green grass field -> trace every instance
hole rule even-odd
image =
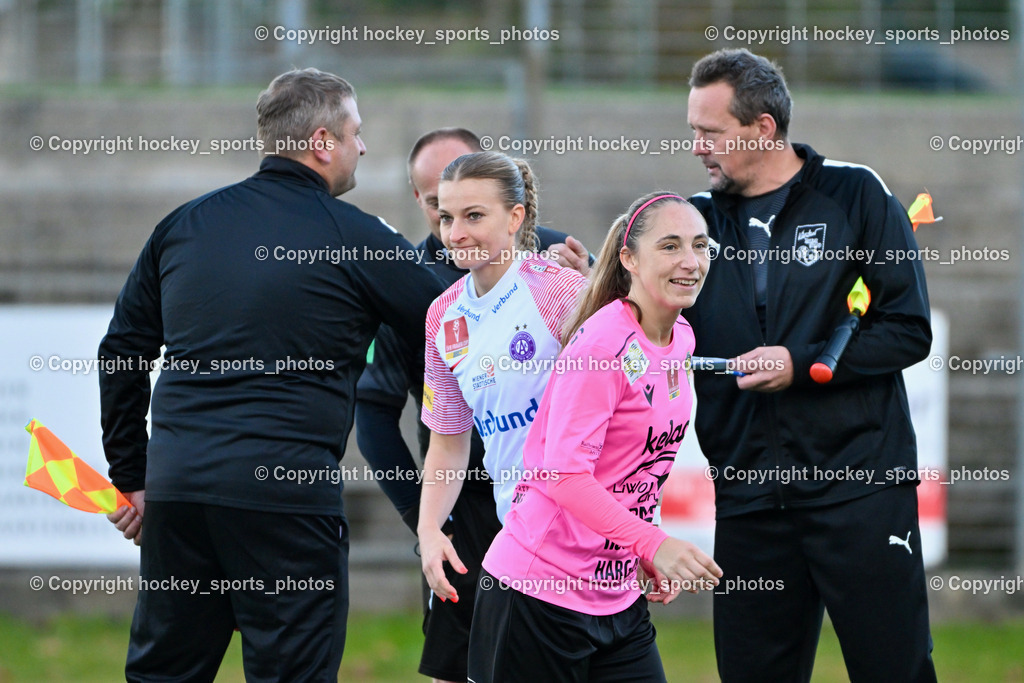
[[[123,662],[129,627],[128,620],[65,616],[39,626],[0,615],[0,683],[57,681],[83,683],[123,680]],[[942,683],[1024,683],[1024,620],[996,623],[950,623],[933,625],[935,663]],[[358,614],[350,616],[346,651],[339,679],[345,681],[414,681],[422,639],[417,615],[399,613],[382,615]],[[656,619],[659,646],[670,681],[717,682],[710,624],[706,622]],[[838,643],[830,626],[825,626],[819,647],[814,681],[847,681]],[[217,680],[224,682],[243,682],[240,640],[236,633]]]

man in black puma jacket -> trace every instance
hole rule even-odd
[[[791,99],[777,66],[744,50],[723,50],[699,60],[691,74],[688,119],[695,134],[695,153],[706,167],[712,190],[691,198],[706,220],[719,249],[697,303],[685,312],[696,334],[696,354],[731,357],[746,377],[698,373],[696,432],[715,482],[717,519],[714,557],[735,589],[716,592],[714,603],[716,653],[722,681],[809,681],[824,609],[836,627],[851,681],[934,681],[915,487],[905,483],[917,466],[916,444],[901,370],[926,357],[931,341],[928,300],[921,261],[905,257],[917,248],[906,212],[871,168],[827,160],[809,147],[788,142]],[[815,384],[808,371],[836,326],[849,314],[845,298],[860,275],[871,291],[871,305],[829,384]],[[907,544],[888,543],[891,535]]]

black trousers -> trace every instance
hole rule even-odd
[[[348,601],[348,529],[344,516],[271,513],[201,504],[151,501],[146,504],[141,551],[141,584],[133,620],[126,666],[127,681],[213,681],[236,626],[241,632],[246,681],[336,681],[344,646]]]
[[[774,510],[718,520],[716,527],[715,558],[725,574],[714,596],[714,635],[719,673],[723,682],[809,682],[825,608],[836,630],[851,682],[915,682],[936,681],[931,649],[925,577],[922,561],[915,486],[889,486],[855,500],[819,508]]]
[[[488,578],[486,586],[477,591],[469,648],[469,682],[481,683],[663,683],[666,679],[656,641],[656,632],[650,620],[646,598],[641,595],[631,606],[616,614],[595,616],[558,606],[509,588],[482,569],[481,578]]]

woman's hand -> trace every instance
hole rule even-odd
[[[653,602],[666,604],[666,600],[670,601],[675,598],[669,589],[670,583],[664,575],[659,572],[651,563],[641,559],[637,574],[637,577],[640,582],[646,597],[649,602]]]
[[[443,601],[450,599],[454,602],[458,602],[458,594],[446,577],[443,564],[446,560],[458,573],[465,574],[468,570],[458,556],[450,539],[437,527],[425,529],[421,526],[418,534],[421,558],[422,570],[432,591]]]
[[[712,589],[718,585],[723,572],[713,559],[692,543],[670,537],[660,545],[651,563],[660,583],[658,587],[659,601],[668,604],[683,590],[695,594],[702,589]]]
[[[469,462],[471,429],[460,434],[448,435],[432,432],[429,447],[424,463],[417,535],[419,539],[422,569],[430,587],[442,600],[458,601],[457,593],[446,577],[443,565],[446,560],[456,571],[463,574],[468,571],[458,556],[451,541],[444,533],[441,528],[449,517],[460,492],[464,477],[458,476],[465,471]]]

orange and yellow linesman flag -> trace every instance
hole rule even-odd
[[[99,513],[115,512],[120,506],[132,506],[121,492],[109,481],[73,452],[45,426],[33,419],[24,429],[32,435],[24,485],[48,494],[71,507],[88,512]]]
[[[920,224],[928,224],[937,222],[942,220],[942,217],[935,218],[933,211],[931,194],[925,192],[918,195],[908,210],[913,229],[916,232]]]

